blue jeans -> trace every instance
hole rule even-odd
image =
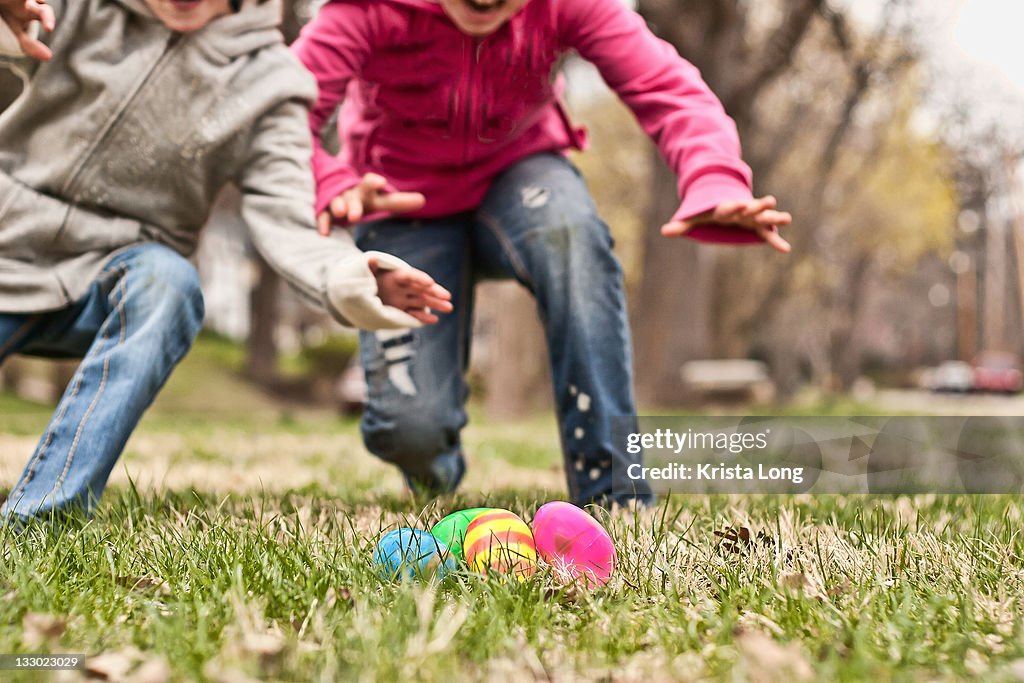
[[[435,325],[416,329],[361,334],[361,357],[367,380],[369,396],[361,427],[366,445],[373,454],[400,467],[412,489],[433,493],[453,491],[465,472],[460,433],[467,421],[464,404],[469,392],[464,377],[469,353],[474,283],[483,278],[515,278],[534,295],[547,339],[569,491],[574,503],[612,502],[612,462],[626,468],[635,458],[613,444],[609,417],[635,415],[629,335],[621,269],[607,225],[600,219],[581,175],[570,162],[558,154],[540,154],[522,160],[498,176],[477,211],[427,220],[387,219],[357,226],[356,240],[361,249],[391,252],[430,274],[453,294],[454,312]],[[615,500],[652,499],[648,488]]]
[[[75,511],[90,515],[127,440],[177,363],[185,356],[200,329],[205,309],[196,270],[187,260],[165,246],[146,244],[124,250],[109,261],[84,299],[65,309],[34,315],[0,313],[0,362],[13,353],[83,358],[36,449],[0,511],[0,518],[17,522],[66,514]]]

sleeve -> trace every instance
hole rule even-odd
[[[370,19],[368,10],[359,3],[336,1],[323,6],[316,17],[305,27],[290,49],[315,78],[320,92],[309,114],[309,124],[313,138],[313,166],[316,188],[315,210],[317,214],[325,210],[335,196],[357,184],[362,176],[344,161],[329,153],[322,145],[321,138],[324,126],[341,104],[350,81],[359,74],[369,54]]]
[[[563,42],[597,67],[605,81],[631,109],[644,130],[656,144],[662,156],[677,176],[681,206],[671,219],[680,220],[708,211],[725,201],[751,199],[751,171],[741,158],[740,142],[735,124],[692,64],[684,60],[670,44],[657,38],[647,27],[639,14],[627,8],[621,0],[564,0],[559,6],[558,20]],[[695,228],[687,235],[696,239],[718,242],[757,242],[761,240],[750,231],[737,227],[708,225]]]
[[[358,249],[348,231],[336,231],[332,237],[324,237],[315,231],[312,178],[309,169],[310,144],[305,104],[293,99],[263,116],[253,131],[248,154],[236,181],[241,191],[241,213],[257,250],[278,273],[309,301],[324,308],[341,323],[366,329],[415,328],[421,323],[398,309],[384,306],[377,295],[376,281],[367,264],[367,255]],[[386,270],[407,266],[395,257],[385,257],[380,263]]]

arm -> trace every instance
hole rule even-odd
[[[358,76],[371,51],[372,16],[364,4],[336,0],[323,6],[314,20],[307,25],[290,49],[315,77],[319,91],[318,98],[310,112],[309,121],[313,139],[313,167],[316,184],[315,210],[320,234],[328,235],[334,218],[349,224],[382,217],[388,213],[399,213],[421,208],[426,200],[420,193],[397,192],[383,177],[371,173],[364,176],[346,162],[330,154],[322,145],[323,128],[340,105],[350,82]]]
[[[372,252],[365,254],[358,249],[347,230],[329,238],[316,234],[313,223],[313,186],[309,168],[310,146],[305,107],[301,101],[284,102],[275,110],[263,116],[253,131],[248,153],[237,181],[242,193],[241,212],[257,250],[277,272],[310,301],[327,309],[339,322],[367,329],[408,328],[437,320],[432,315],[415,310],[411,313],[384,304],[378,296],[378,274],[371,270],[394,271],[420,278],[412,284],[418,295],[406,296],[410,310],[430,306],[445,311],[445,304],[436,298],[448,295],[426,276],[393,256]]]
[[[325,150],[321,141],[324,126],[340,105],[350,81],[358,75],[369,53],[368,11],[360,5],[346,2],[334,2],[323,6],[316,17],[303,29],[300,36],[292,45],[291,50],[316,79],[319,91],[318,97],[309,113],[309,124],[313,138],[313,169],[317,187],[315,208],[318,215],[326,210],[333,198],[357,185],[361,176],[354,168]]]
[[[566,0],[560,4],[559,24],[564,44],[577,50],[581,56],[595,64],[608,84],[633,111],[643,129],[653,140],[669,166],[677,175],[681,206],[670,220],[677,223],[702,214],[712,215],[717,206],[751,201],[751,171],[741,158],[740,143],[735,125],[693,65],[683,60],[672,46],[654,36],[638,14],[629,9],[619,0]],[[703,224],[685,233],[692,238],[719,242],[755,242],[761,240],[752,230],[730,226]]]

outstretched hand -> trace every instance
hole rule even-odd
[[[332,222],[336,219],[351,224],[357,223],[366,215],[381,211],[393,213],[402,213],[417,210],[425,205],[425,196],[417,192],[390,192],[386,189],[387,183],[386,178],[374,173],[366,173],[356,186],[342,193],[331,201],[328,210],[321,212],[317,217],[318,232],[325,236],[330,234]]]
[[[17,40],[20,47],[26,56],[42,61],[49,61],[52,57],[52,51],[38,39],[33,36],[30,30],[32,23],[38,21],[47,33],[54,29],[56,21],[52,8],[45,4],[45,0],[0,0],[0,18],[11,30]]]
[[[433,280],[426,272],[413,268],[401,268],[393,270],[384,270],[380,268],[377,257],[370,256],[366,262],[377,281],[378,295],[384,304],[400,309],[425,324],[436,324],[440,319],[432,312],[449,313],[453,310],[450,292]]]
[[[665,236],[680,236],[685,234],[695,226],[703,224],[713,224],[735,226],[753,231],[766,242],[778,251],[788,253],[791,249],[790,244],[778,234],[776,227],[791,224],[792,216],[787,212],[776,210],[777,202],[775,197],[769,195],[761,198],[742,201],[724,202],[714,209],[680,221],[672,221],[662,226],[661,233]]]

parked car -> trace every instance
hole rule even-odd
[[[999,393],[1016,393],[1022,390],[1022,376],[1019,360],[1011,353],[992,351],[988,351],[980,353],[975,360],[972,381],[974,390],[979,391]]]
[[[973,389],[974,372],[971,365],[962,361],[946,361],[927,373],[923,379],[926,388],[935,392],[967,393]]]

